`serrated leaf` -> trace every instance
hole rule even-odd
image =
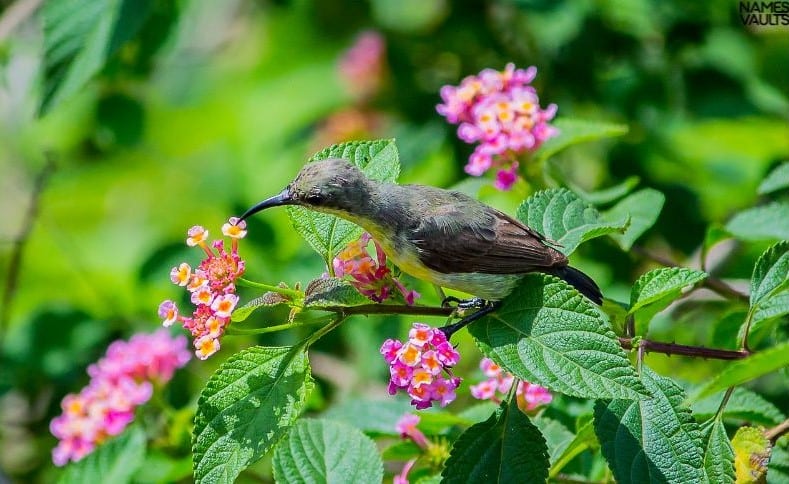
[[[769,349],[758,352],[746,358],[728,364],[723,370],[719,372],[695,394],[692,400],[696,401],[730,387],[739,385],[780,369],[789,366],[789,343],[783,343]]]
[[[394,435],[398,433],[395,429],[396,422],[407,413],[413,413],[413,408],[407,400],[394,399],[374,400],[354,398],[333,406],[322,414],[323,418],[349,424],[354,426],[364,432],[388,435]]]
[[[383,475],[383,465],[375,443],[356,428],[343,423],[317,419],[300,419],[290,430],[286,438],[279,443],[275,451],[273,462],[274,477],[277,482],[329,482],[366,483],[381,482]]]
[[[771,448],[770,441],[765,437],[761,428],[749,427],[740,427],[731,441],[734,453],[734,463],[737,483],[747,483],[764,482],[765,475],[767,471],[771,453]]]
[[[293,226],[300,234],[324,260],[328,266],[339,251],[350,242],[360,237],[363,230],[356,225],[332,215],[311,211],[301,207],[289,206],[288,211]],[[343,158],[358,166],[370,179],[395,183],[400,169],[397,149],[393,139],[372,141],[356,141],[338,144],[322,150],[311,158],[310,162],[331,158]]]
[[[546,141],[534,154],[535,161],[539,163],[543,162],[549,158],[567,147],[596,140],[614,137],[621,136],[627,133],[628,129],[626,125],[607,123],[608,122],[582,120],[563,118],[559,118],[553,124],[559,131],[558,135]]]
[[[579,197],[593,205],[604,205],[620,199],[632,191],[640,182],[640,178],[636,176],[630,176],[623,181],[613,186],[592,192],[587,192],[575,186],[572,187],[573,191],[579,195]]]
[[[638,278],[631,289],[630,308],[627,314],[633,314],[637,324],[637,333],[642,334],[647,333],[647,324],[655,314],[663,310],[681,295],[683,288],[693,285],[706,278],[707,274],[702,271],[679,267],[667,267],[649,271]]]
[[[197,482],[232,482],[242,470],[265,454],[286,433],[303,408],[308,394],[313,385],[306,353],[299,347],[250,347],[230,357],[208,381],[199,398],[193,438],[194,477]]]
[[[757,192],[758,194],[762,195],[774,192],[789,187],[789,162],[783,162],[783,163],[774,168],[765,178],[758,187]]]
[[[585,450],[600,446],[595,434],[592,420],[590,419],[587,423],[579,427],[573,439],[567,445],[559,455],[551,458],[552,465],[549,471],[549,478],[553,478],[557,476],[563,468],[573,460],[577,456]]]
[[[734,463],[734,452],[726,432],[724,425],[720,419],[713,418],[701,426],[702,444],[704,455],[704,469],[708,482],[718,484],[718,483],[725,484],[735,482]]]
[[[751,291],[750,302],[751,306],[756,306],[774,293],[789,285],[789,241],[782,241],[768,248],[757,260],[751,280]]]
[[[356,306],[370,303],[371,300],[361,294],[347,281],[337,278],[328,278],[326,279],[317,279],[311,282],[305,290],[305,298],[304,303],[307,308],[343,307]]]
[[[768,467],[768,484],[785,484],[789,483],[789,451],[782,447],[781,448],[780,441],[772,448],[770,460]]]
[[[151,0],[59,0],[46,2],[43,7],[44,43],[44,62],[45,66],[44,91],[40,112],[44,114],[57,104],[80,91],[87,82],[102,69],[109,58],[125,43],[137,33],[148,15],[151,4]]]
[[[94,482],[109,482],[122,484],[130,481],[144,460],[146,448],[146,435],[137,425],[133,425],[118,436],[98,446],[95,450],[80,461],[68,465],[58,481],[61,484],[80,484]]]
[[[261,296],[253,299],[241,306],[236,308],[231,315],[231,321],[236,322],[240,322],[245,320],[256,310],[262,307],[271,307],[290,302],[290,299],[278,293],[272,292],[267,292]]]
[[[495,312],[470,325],[469,330],[484,353],[519,378],[565,394],[585,398],[619,398],[640,399],[648,395],[601,311],[563,280],[543,274],[528,274]]]
[[[759,304],[752,317],[751,324],[751,333],[755,333],[763,329],[764,325],[767,325],[772,322],[776,322],[779,318],[789,314],[789,292],[784,292],[770,296]]]
[[[540,191],[531,196],[521,204],[517,211],[518,219],[558,244],[557,249],[566,255],[571,254],[581,243],[596,237],[616,232],[624,232],[628,225],[629,219],[625,216],[621,220],[613,221],[603,219],[599,211],[588,203],[582,200],[572,192],[564,188],[559,188]]]
[[[786,419],[785,415],[773,404],[754,392],[742,387],[736,387],[731,395],[724,409],[722,417],[724,421],[748,422],[763,425],[775,425]],[[715,415],[719,407],[723,395],[719,393],[693,403],[692,408],[694,416],[698,419],[708,419]]]
[[[532,422],[539,430],[546,442],[549,456],[549,460],[552,465],[556,460],[562,454],[575,437],[575,433],[570,431],[559,421],[540,415],[532,418]]]
[[[725,227],[727,231],[740,240],[748,241],[771,240],[789,240],[789,223],[780,223],[789,219],[789,203],[783,202],[774,202],[742,211],[731,218]]]
[[[669,379],[658,375],[644,365],[641,374],[643,385],[650,391],[652,398],[639,401],[617,400],[596,402],[594,412],[594,424],[603,454],[618,483],[668,482],[687,483],[704,482],[703,459],[699,427],[693,418],[689,409],[683,404],[684,394],[681,388]]]
[[[514,398],[512,402],[503,402],[494,414],[487,420],[469,427],[455,442],[442,472],[443,483],[515,482],[524,483],[542,483],[546,481],[549,464],[546,443],[539,431],[524,413],[519,410]]]
[[[646,188],[633,193],[620,201],[605,213],[605,218],[612,220],[619,220],[625,217],[630,216],[630,224],[624,234],[613,233],[610,237],[614,238],[623,250],[628,251],[639,237],[652,227],[657,220],[665,201],[665,196],[660,192],[650,188]]]

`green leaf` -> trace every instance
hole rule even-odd
[[[765,437],[761,428],[749,427],[741,427],[737,431],[731,442],[734,453],[734,461],[737,483],[747,483],[764,482],[764,478],[767,471],[771,453],[771,448],[770,441]]]
[[[484,353],[519,378],[565,394],[585,398],[618,398],[639,399],[649,395],[640,383],[636,373],[601,311],[574,289],[558,278],[542,274],[528,274],[495,312],[470,325],[469,330]]]
[[[701,428],[702,440],[702,446],[704,454],[704,469],[707,479],[711,483],[722,484],[735,483],[734,462],[734,451],[726,433],[725,427],[720,419],[715,418],[705,423]]]
[[[629,219],[626,215],[617,221],[604,220],[598,210],[582,200],[572,192],[564,188],[539,191],[523,202],[518,209],[517,218],[539,232],[547,238],[557,243],[557,249],[567,255],[571,254],[581,243],[596,237],[616,232],[624,232],[628,225]]]
[[[585,424],[580,426],[575,435],[572,441],[567,444],[562,453],[554,458],[553,453],[551,459],[552,465],[549,471],[549,478],[555,478],[567,464],[568,464],[577,456],[584,451],[592,448],[599,447],[599,443],[595,434],[592,420],[591,419]]]
[[[328,266],[339,251],[350,242],[360,237],[363,230],[355,224],[331,215],[311,211],[301,207],[288,206],[288,212],[293,226],[300,234],[324,260]],[[310,162],[331,158],[343,158],[358,166],[371,179],[379,181],[396,182],[400,167],[396,145],[393,139],[371,141],[357,141],[338,144],[322,150],[311,158]]]
[[[768,470],[769,482],[771,484],[785,484],[789,483],[789,452],[785,448],[781,446],[781,440],[779,440],[777,444],[772,449]]]
[[[623,197],[632,191],[640,182],[640,178],[636,176],[630,176],[619,184],[592,192],[587,192],[579,187],[572,186],[572,190],[579,195],[579,197],[591,204],[596,206],[608,204]]]
[[[642,335],[647,332],[647,324],[655,314],[663,310],[681,295],[683,288],[693,285],[707,277],[706,273],[692,269],[677,267],[655,269],[639,277],[634,284],[631,293],[629,314],[633,314],[637,324],[637,332]]]
[[[44,114],[57,104],[80,91],[87,82],[102,69],[107,61],[118,49],[138,32],[149,13],[152,1],[148,0],[59,0],[45,2],[43,10],[45,75],[44,80],[44,93],[39,113]]]
[[[540,415],[533,418],[532,422],[539,430],[546,442],[549,456],[549,460],[551,464],[555,463],[556,459],[563,454],[567,447],[575,438],[575,434],[569,430],[559,421]]]
[[[751,280],[751,291],[750,302],[751,306],[756,306],[776,292],[789,285],[789,241],[782,241],[768,248],[757,260]],[[789,224],[789,218],[785,221]]]
[[[789,160],[788,162],[784,162],[773,169],[760,184],[757,190],[758,194],[763,195],[787,188],[789,187]]]
[[[789,366],[789,343],[783,343],[769,349],[761,351],[746,358],[731,363],[718,373],[693,396],[692,400],[696,401],[730,387],[739,385],[780,369]]]
[[[236,308],[231,315],[231,322],[240,322],[245,320],[256,310],[262,307],[271,307],[283,304],[287,304],[291,300],[286,297],[278,293],[272,292],[268,292],[261,296],[253,299],[241,306]]]
[[[704,475],[700,433],[698,425],[693,418],[689,409],[683,405],[684,391],[669,379],[658,375],[644,365],[641,372],[642,381],[653,397],[642,401],[617,400],[596,402],[594,424],[603,454],[618,483],[670,482],[687,483],[703,482]]]
[[[503,402],[494,414],[487,420],[469,427],[456,441],[442,471],[443,483],[517,482],[522,483],[545,483],[549,465],[546,443],[539,431],[524,413],[519,410],[514,398],[511,402]]]
[[[726,405],[722,416],[725,421],[734,421],[738,423],[744,421],[767,426],[777,424],[786,419],[785,415],[774,405],[756,393],[745,388],[735,388]],[[698,419],[707,419],[712,417],[717,413],[723,394],[719,393],[693,403],[692,408],[694,416]]]
[[[661,211],[665,201],[665,196],[657,190],[647,188],[638,191],[628,196],[619,202],[605,213],[604,217],[610,220],[620,220],[628,216],[630,217],[630,224],[624,234],[612,233],[611,237],[626,251],[630,249],[638,238],[654,225]]]
[[[625,135],[628,131],[627,125],[615,124],[598,121],[591,121],[563,118],[559,118],[552,124],[559,130],[559,134],[555,137],[548,139],[535,153],[534,158],[537,163],[541,163],[567,147],[596,140],[620,136]]]
[[[291,429],[286,438],[281,441],[276,449],[273,460],[274,479],[278,482],[331,482],[364,483],[382,482],[383,474],[383,467],[380,455],[374,442],[357,429],[344,423],[315,419],[300,419]]]
[[[407,400],[403,400],[391,398],[384,400],[377,400],[353,398],[333,406],[322,414],[323,418],[349,424],[364,432],[388,435],[397,435],[395,428],[397,421],[407,413],[413,413],[413,408]]]
[[[126,483],[131,481],[136,472],[144,460],[146,448],[146,435],[137,425],[133,425],[118,436],[98,446],[95,450],[80,461],[68,465],[58,481],[62,484],[72,483],[77,484],[96,482]]]
[[[767,325],[772,322],[777,322],[779,318],[789,314],[789,293],[785,292],[773,295],[760,303],[753,314],[751,322],[751,334],[761,330]]]
[[[328,278],[326,279],[316,279],[309,283],[305,291],[304,306],[310,308],[343,307],[356,306],[371,303],[371,300],[361,294],[347,281],[337,278]]]
[[[789,223],[780,223],[789,219],[789,203],[781,202],[774,202],[765,205],[741,211],[729,220],[725,227],[733,236],[741,240],[748,241],[771,240],[784,240],[789,239]]]
[[[197,482],[232,482],[243,469],[269,451],[288,430],[303,408],[308,394],[313,384],[306,352],[300,347],[251,347],[230,357],[208,381],[199,398],[193,438],[194,477]]]

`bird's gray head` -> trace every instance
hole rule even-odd
[[[260,211],[274,206],[289,205],[298,205],[320,211],[332,213],[352,213],[361,207],[369,197],[370,181],[358,167],[346,160],[337,158],[332,158],[306,164],[299,172],[294,180],[279,194],[261,202],[248,210],[241,216],[242,220]]]

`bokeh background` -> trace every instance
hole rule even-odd
[[[54,474],[49,452],[56,442],[47,430],[63,396],[87,383],[86,366],[103,354],[109,341],[159,327],[156,309],[161,300],[176,297],[167,273],[178,261],[198,262],[200,254],[184,245],[186,228],[201,223],[217,234],[222,222],[257,201],[280,191],[310,155],[329,144],[352,139],[396,137],[403,170],[400,181],[449,187],[460,183],[486,201],[512,214],[532,187],[522,182],[509,192],[495,191],[490,176],[471,180],[462,170],[472,148],[456,138],[454,128],[436,113],[438,90],[486,67],[501,69],[508,62],[540,69],[535,83],[543,104],[557,103],[559,116],[627,124],[630,132],[619,138],[586,144],[561,153],[558,163],[568,178],[586,191],[609,187],[633,176],[668,197],[658,222],[639,244],[685,265],[698,266],[699,251],[709,227],[724,223],[736,212],[760,202],[755,189],[768,170],[789,157],[789,29],[744,27],[735,1],[565,0],[450,1],[446,0],[154,1],[139,34],[114,54],[91,82],[41,115],[39,108],[46,95],[41,2],[0,0],[0,326],[0,482],[47,482]],[[407,321],[396,318],[354,318],[318,344],[313,365],[319,384],[310,407],[313,413],[360,395],[384,397],[386,369],[376,350],[385,337],[403,336]],[[325,271],[320,258],[294,233],[283,209],[255,217],[242,247],[250,279],[306,283]],[[189,479],[189,425],[198,392],[215,368],[235,350],[254,344],[287,344],[304,337],[301,331],[273,335],[225,338],[220,354],[206,362],[193,361],[171,384],[162,398],[177,411],[179,425],[170,429],[165,471],[137,476],[143,482]],[[692,300],[673,307],[652,324],[650,338],[732,348],[738,321],[727,321],[711,304]],[[626,302],[632,282],[653,263],[623,252],[608,239],[585,243],[572,262],[598,279],[606,295]],[[744,289],[756,257],[769,244],[724,242],[713,254],[711,271]],[[381,47],[372,88],[344,76],[341,59],[366,31]],[[693,382],[702,381],[721,367],[716,363],[651,355],[650,364],[666,374]],[[784,411],[789,411],[785,375],[762,383],[757,390]],[[475,376],[474,344],[464,338],[466,374]],[[439,301],[428,287],[405,277],[406,284],[423,292],[426,305]],[[268,479],[264,463],[254,479]]]

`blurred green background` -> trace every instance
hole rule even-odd
[[[488,67],[500,69],[508,62],[540,69],[535,83],[543,105],[557,103],[559,116],[625,123],[631,130],[622,138],[587,144],[561,153],[558,163],[569,180],[587,190],[605,188],[633,176],[668,196],[658,223],[639,243],[682,264],[695,265],[707,229],[760,202],[755,189],[768,170],[789,157],[789,29],[743,27],[735,1],[566,0],[450,1],[446,0],[294,1],[152,1],[139,33],[112,55],[94,79],[40,117],[37,112],[47,89],[40,2],[0,0],[0,265],[3,295],[0,317],[0,481],[45,481],[51,476],[49,420],[59,412],[59,399],[86,384],[85,366],[102,355],[110,340],[158,328],[157,303],[178,293],[168,280],[169,268],[184,259],[195,265],[201,255],[184,244],[186,228],[200,223],[216,234],[227,217],[282,189],[311,154],[330,143],[356,138],[396,137],[403,169],[400,181],[448,187],[467,179],[462,168],[471,151],[435,111],[439,88]],[[405,320],[369,317],[352,319],[318,345],[318,389],[311,408],[318,411],[353,394],[383,395],[386,370],[376,350],[385,337],[403,336]],[[283,209],[250,220],[250,235],[241,246],[250,279],[305,283],[323,273],[321,259],[295,234]],[[234,350],[254,344],[286,344],[305,336],[296,331],[276,335],[224,338],[221,353],[206,362],[192,362],[169,387],[164,399],[182,412],[182,426],[171,430],[169,453],[174,476],[188,475],[188,427],[196,396],[208,377]],[[653,322],[650,338],[731,348],[735,341],[718,308],[688,300]],[[651,265],[635,255],[623,253],[608,239],[585,243],[572,262],[597,278],[606,295],[626,302],[632,282]],[[362,31],[376,30],[386,42],[382,86],[371,96],[359,97],[339,73],[338,61]],[[709,269],[741,288],[765,243],[723,244]],[[650,356],[650,364],[667,375],[699,382],[720,368],[718,363]],[[530,188],[523,183],[510,193],[496,192],[489,177],[469,186],[483,199],[512,214]],[[786,385],[767,382],[758,389],[781,409],[789,410]],[[465,372],[474,375],[474,345],[464,333]],[[429,286],[404,278],[424,294],[423,304],[438,303]],[[19,15],[20,3],[33,8]]]

